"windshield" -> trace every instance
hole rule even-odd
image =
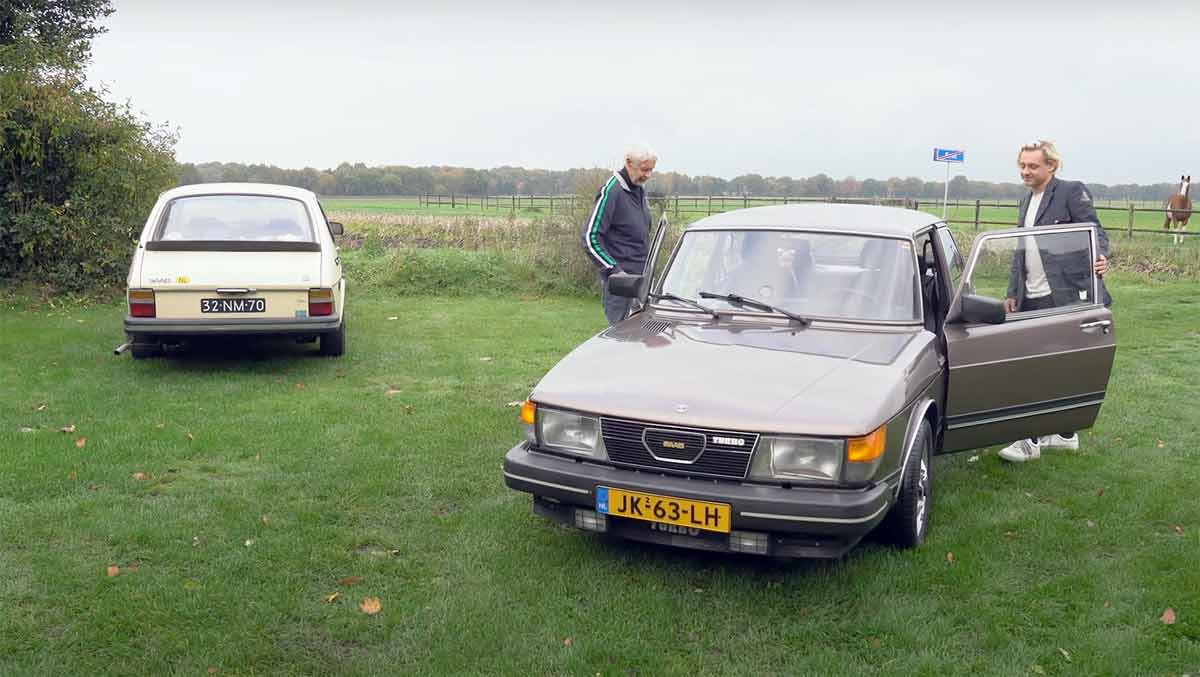
[[[732,294],[753,298],[803,316],[864,321],[915,322],[920,320],[919,291],[911,242],[907,240],[845,234],[760,230],[686,231],[677,253],[662,281],[661,292],[695,300],[702,291],[712,294]],[[713,299],[705,302],[715,308],[740,308],[732,302]]]
[[[225,241],[314,242],[313,232],[306,208],[301,201],[289,198],[249,195],[208,195],[179,198],[171,201],[167,207],[158,239],[162,241]]]

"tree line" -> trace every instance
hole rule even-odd
[[[343,163],[332,169],[288,169],[262,164],[208,162],[199,164],[187,163],[179,165],[180,185],[223,181],[276,183],[304,188],[326,196],[413,195],[425,194],[490,195],[558,195],[587,192],[612,170],[579,168],[563,170],[529,169],[509,166],[487,169],[441,166],[368,166],[363,163]],[[672,171],[654,175],[646,189],[658,195],[731,195],[821,197],[897,197],[921,199],[941,199],[945,183],[913,177],[879,179],[833,178],[823,173],[808,177],[768,177],[750,173],[730,179],[712,176],[692,176]],[[950,180],[950,194],[959,199],[1018,200],[1026,190],[1021,183],[978,181],[959,175]],[[1172,183],[1107,185],[1088,183],[1096,199],[1163,201],[1178,188]]]

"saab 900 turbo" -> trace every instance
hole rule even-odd
[[[248,184],[200,184],[181,187],[163,193],[153,208],[141,233],[128,277],[128,313],[124,321],[127,343],[117,349],[130,348],[134,359],[157,355],[165,345],[180,345],[197,336],[228,335],[286,335],[302,342],[319,342],[319,353],[330,356],[342,355],[345,349],[344,309],[346,285],[334,236],[342,234],[342,225],[328,220],[313,192],[283,185]]]
[[[575,348],[541,379],[520,411],[526,437],[504,457],[503,476],[508,488],[532,494],[534,512],[589,531],[683,547],[787,557],[837,557],[874,531],[901,547],[919,546],[929,533],[935,455],[1093,425],[1102,404],[1116,349],[1111,312],[1101,304],[1092,264],[1098,247],[1092,223],[994,231],[980,235],[965,262],[946,223],[924,212],[889,207],[815,204],[750,208],[704,218],[686,229],[659,275],[613,275],[609,292],[636,298],[638,311]],[[1015,260],[1036,247],[1047,267],[1059,270],[1054,308],[1005,314],[1004,300]],[[652,240],[650,272],[664,233],[661,227]]]

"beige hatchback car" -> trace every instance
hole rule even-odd
[[[314,193],[304,189],[270,184],[224,183],[189,185],[164,192],[153,207],[140,236],[128,276],[128,313],[123,324],[128,340],[116,352],[129,348],[135,360],[155,356],[166,346],[180,345],[197,336],[228,335],[286,335],[302,342],[318,342],[320,355],[339,356],[345,351],[345,281],[335,237],[343,232],[342,225],[328,220]]]

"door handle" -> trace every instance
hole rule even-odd
[[[214,291],[219,294],[248,294],[253,293],[257,290],[249,288],[218,288]]]
[[[1086,333],[1093,333],[1102,332],[1104,335],[1110,333],[1112,324],[1111,320],[1101,320],[1097,321],[1081,323],[1080,328]]]

